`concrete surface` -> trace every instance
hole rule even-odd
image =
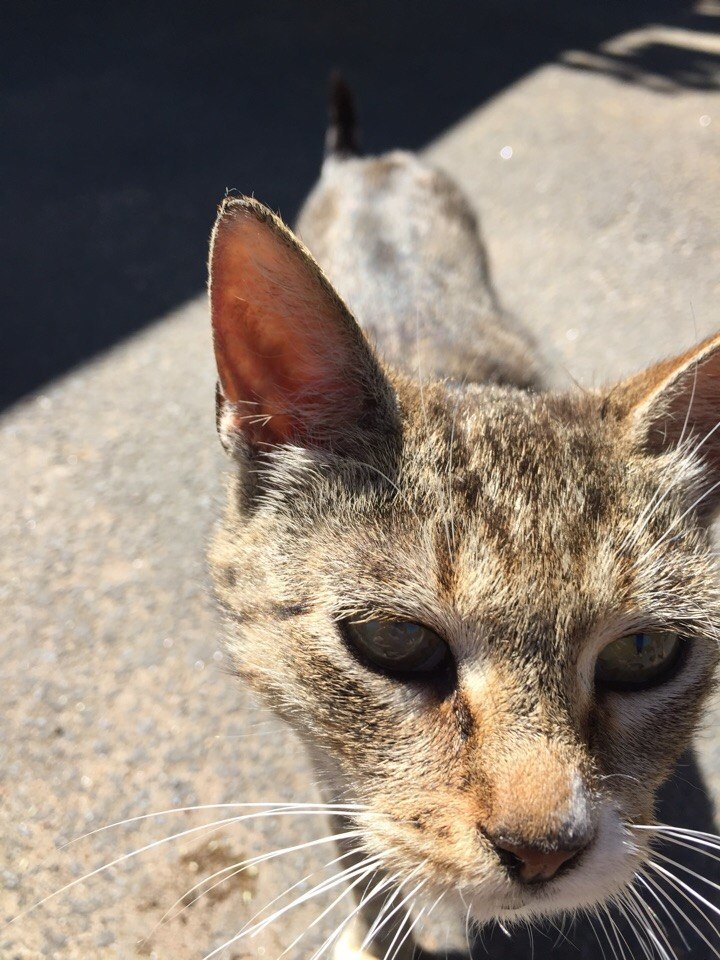
[[[0,918],[9,918],[58,888],[129,851],[214,818],[182,813],[113,829],[63,848],[65,841],[113,821],[172,807],[209,803],[317,799],[299,743],[240,690],[216,651],[217,619],[207,598],[204,545],[220,490],[221,457],[213,430],[213,381],[205,305],[201,296],[173,310],[145,330],[9,408],[1,423],[3,548],[0,554],[3,706],[0,729]],[[720,41],[720,9],[706,2],[691,9],[693,31],[632,23],[632,33],[605,46],[552,52],[549,61],[476,108],[431,144],[429,154],[463,183],[481,211],[499,290],[505,302],[537,330],[561,382],[593,383],[620,376],[719,327],[720,101],[716,72]],[[228,826],[168,843],[74,887],[0,930],[0,958],[110,960],[202,958],[281,892],[335,855],[321,846],[260,866],[255,876],[239,878],[187,907],[180,918],[155,929],[164,912],[202,876],[241,858],[324,835],[321,820],[287,818]],[[713,805],[720,801],[720,737],[715,713],[699,743],[699,764],[689,757],[666,795],[663,815],[674,823],[712,830]],[[231,945],[224,957],[277,957],[322,909],[314,903],[293,911],[253,940]],[[535,935],[535,956],[599,958],[603,953],[582,926],[569,943]],[[529,940],[493,935],[484,942],[497,960],[530,956]],[[332,928],[331,913],[286,955],[307,959]],[[690,933],[690,950],[678,946],[678,956],[710,957],[710,949]],[[207,224],[222,181],[207,192]],[[144,249],[150,261],[163,236],[156,234]],[[701,865],[708,878],[720,879],[711,860]],[[203,257],[204,228],[198,228],[196,257]],[[272,162],[292,166],[287,151]],[[35,308],[50,302],[43,288]]]

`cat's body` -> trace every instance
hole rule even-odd
[[[491,282],[486,255],[475,214],[464,195],[447,175],[427,165],[414,155],[397,151],[380,157],[328,157],[319,181],[305,204],[296,229],[385,361],[419,380],[450,376],[460,382],[501,383],[522,387],[537,386],[537,370],[530,339],[500,305]]]
[[[229,617],[228,648],[239,673],[310,742],[330,800],[362,806],[343,819],[358,829],[356,869],[367,897],[365,926],[355,918],[339,949],[343,956],[384,957],[410,907],[415,918],[442,897],[441,911],[460,922],[451,946],[463,945],[465,914],[477,923],[549,915],[588,906],[622,893],[648,855],[649,834],[632,829],[651,820],[654,793],[693,732],[715,666],[720,607],[705,531],[720,455],[712,429],[719,418],[720,339],[607,391],[573,395],[532,393],[539,379],[529,339],[498,306],[472,209],[449,179],[405,153],[366,159],[335,153],[300,217],[299,230],[348,307],[285,227],[256,201],[228,199],[221,209],[211,255],[211,297],[220,382],[218,421],[224,444],[237,461],[224,520],[210,554],[218,596]],[[410,899],[378,932],[364,933],[384,902],[399,904]],[[377,347],[382,364],[359,332],[353,313]]]

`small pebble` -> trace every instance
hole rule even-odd
[[[0,875],[4,887],[9,890],[14,890],[18,888],[20,883],[20,879],[19,875],[8,870],[3,870]]]

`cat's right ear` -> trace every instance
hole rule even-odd
[[[681,443],[694,448],[704,466],[705,493],[698,505],[698,513],[708,516],[720,506],[720,334],[716,334],[677,357],[661,362],[615,386],[606,397],[604,406],[613,412],[627,426],[634,441],[649,453],[660,454],[676,449]]]
[[[309,253],[277,216],[253,198],[228,198],[221,204],[213,233],[210,254],[210,297],[214,345],[219,378],[217,423],[226,449],[257,451],[284,444],[320,448],[339,453],[356,453],[396,427],[395,395],[360,328]]]

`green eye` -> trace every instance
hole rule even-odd
[[[667,678],[680,661],[681,651],[681,642],[676,633],[664,631],[649,631],[628,634],[609,644],[599,653],[595,669],[595,682],[615,689],[636,690],[652,686]]]
[[[345,621],[343,626],[347,637],[354,647],[370,661],[388,672],[412,674],[428,674],[444,663],[449,656],[449,648],[439,635],[429,628],[415,622],[402,620],[382,620],[376,619],[363,622]]]

